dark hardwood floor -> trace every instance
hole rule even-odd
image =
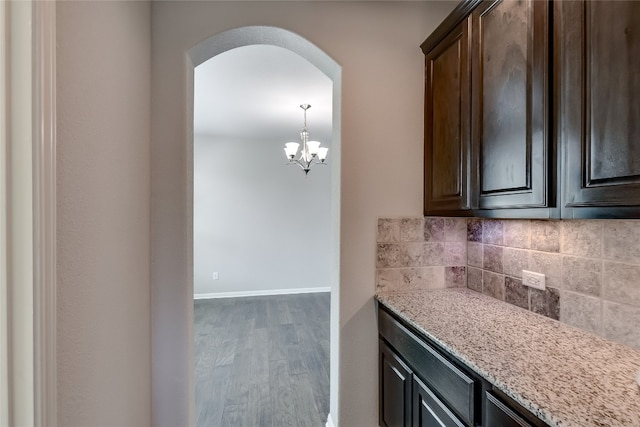
[[[325,425],[329,408],[329,335],[330,293],[305,294],[199,300],[194,302],[194,345],[195,365],[196,425],[200,427],[281,427],[285,426],[304,427],[320,427]]]

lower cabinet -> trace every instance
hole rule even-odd
[[[387,346],[384,341],[380,339],[379,346],[380,386],[380,396],[379,415],[380,425],[384,427],[461,427],[465,426],[418,377],[414,376],[413,372],[392,349]]]
[[[411,427],[411,407],[412,381],[413,373],[401,359],[380,339],[379,348],[379,371],[380,375],[379,379],[380,383],[379,392],[379,421],[381,426],[386,427]]]
[[[414,330],[380,305],[378,314],[379,332],[379,425],[385,427],[545,427],[548,426],[494,387],[491,383],[466,368],[462,362]]]

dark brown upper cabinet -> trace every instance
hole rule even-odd
[[[553,203],[554,167],[553,147],[551,143],[549,124],[549,15],[547,2],[534,0],[499,0],[481,2],[472,13],[472,113],[473,181],[476,185],[474,206],[478,209],[533,208],[547,208]]]
[[[461,22],[452,30],[432,49],[426,55],[425,106],[425,134],[424,207],[425,215],[436,214],[456,214],[470,212],[470,176],[469,172],[470,158],[470,76],[470,18]]]
[[[640,217],[640,1],[559,1],[554,3],[554,41],[558,106],[558,135],[564,169],[562,175],[562,216],[568,218],[591,218]]]
[[[425,110],[425,215],[472,215],[488,217],[575,218],[640,218],[640,1],[574,0],[551,1],[537,0],[468,0],[462,2],[421,46],[427,58]]]
[[[549,7],[547,2],[530,0],[464,1],[421,46],[426,56],[425,105],[425,215],[456,215],[549,217],[555,202],[555,153],[549,125],[550,86],[549,59]]]

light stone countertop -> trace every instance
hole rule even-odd
[[[640,388],[636,381],[640,366],[640,351],[605,339],[545,317],[467,289],[457,289],[398,292],[380,292],[375,296],[379,302],[458,358],[467,366],[490,382],[552,427],[629,426],[640,427]]]

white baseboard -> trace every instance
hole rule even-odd
[[[319,293],[330,292],[331,288],[329,287],[319,287],[315,288],[305,288],[283,289],[270,290],[258,291],[224,292],[214,293],[194,294],[194,300],[205,299],[227,298],[242,297],[262,296],[309,293]]]
[[[327,421],[325,427],[336,427],[336,425],[334,424],[330,413],[329,412],[327,419]]]

